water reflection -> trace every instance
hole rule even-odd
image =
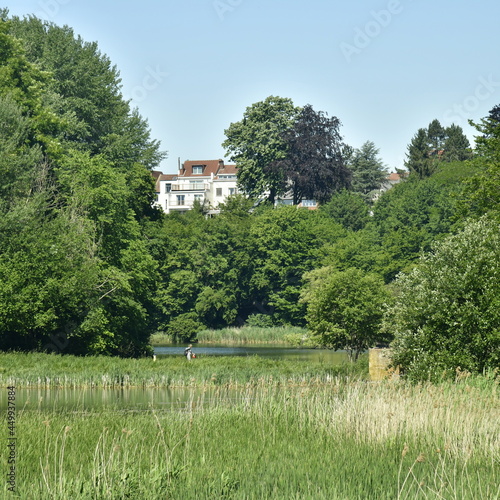
[[[240,391],[220,387],[190,388],[153,388],[131,387],[109,388],[38,388],[16,388],[16,411],[32,410],[57,411],[90,411],[106,408],[127,411],[142,411],[175,409],[188,407],[196,401],[203,401],[204,404],[213,400],[236,400],[242,396]],[[347,353],[321,349],[286,348],[281,345],[233,345],[197,344],[192,348],[198,359],[207,356],[258,356],[274,359],[290,359],[307,362],[320,362],[338,364],[347,360]],[[155,353],[157,357],[183,356],[185,346],[155,346]],[[7,408],[7,391],[0,391],[0,411]]]
[[[337,364],[347,360],[347,354],[342,351],[336,351],[325,349],[289,348],[279,344],[254,345],[250,344],[239,345],[194,344],[193,351],[197,357],[212,356],[252,356],[257,355],[265,358],[280,359],[291,359],[301,361],[326,362]],[[167,346],[156,346],[155,351],[156,357],[175,356],[183,356],[185,345],[179,345],[175,346],[169,345]]]
[[[241,398],[241,391],[224,387],[180,388],[141,388],[137,387],[123,388],[16,388],[16,411],[65,411],[86,412],[107,408],[115,410],[132,411],[159,411],[189,408],[202,404],[208,404],[214,401],[235,401]],[[7,406],[6,395],[7,391],[0,391],[0,408],[3,412]]]

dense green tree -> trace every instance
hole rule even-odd
[[[465,161],[473,157],[469,141],[459,126],[453,124],[445,129],[446,138],[444,144],[444,159],[449,162]]]
[[[329,202],[323,205],[320,209],[338,223],[347,229],[355,231],[362,229],[370,219],[369,210],[369,206],[362,195],[348,190],[343,190],[334,194]]]
[[[146,123],[137,113],[132,112],[120,95],[118,73],[98,51],[96,44],[87,44],[74,36],[70,28],[60,28],[33,18],[8,20],[3,10],[0,29],[0,211],[2,218],[0,225],[0,345],[2,349],[47,350],[79,354],[99,353],[138,356],[149,350],[148,341],[158,315],[156,297],[158,264],[153,258],[139,221],[146,227],[157,215],[151,207],[155,189],[149,170],[161,157],[157,143],[150,139]]]
[[[426,129],[420,127],[408,146],[407,159],[405,162],[405,166],[410,173],[420,178],[425,178],[430,176],[436,169],[436,163],[430,157],[430,153],[428,141],[428,137]]]
[[[447,162],[462,161],[471,158],[472,155],[469,142],[462,129],[458,126],[454,124],[444,129],[438,120],[433,120],[429,125],[427,129],[421,127],[414,136],[408,146],[407,158],[405,165],[409,172],[420,179],[428,177],[434,173],[443,162]]]
[[[372,191],[380,189],[387,176],[387,171],[382,161],[379,157],[379,151],[373,142],[367,141],[359,149],[355,149],[350,157],[347,165],[352,173],[351,190],[356,193],[359,193],[367,197]]]
[[[500,260],[500,234],[498,222],[483,218],[478,221],[468,223],[463,230],[436,245],[433,253],[423,256],[418,265],[410,273],[400,276],[396,282],[397,298],[395,306],[387,312],[386,327],[395,337],[392,347],[394,363],[400,365],[409,378],[419,380],[428,379],[439,380],[447,370],[448,375],[454,375],[456,369],[463,369],[480,374],[486,368],[500,368],[500,316],[499,312],[500,282],[499,278]]]
[[[36,165],[42,161],[42,152],[40,147],[28,145],[31,131],[31,124],[29,118],[23,115],[21,106],[14,102],[12,96],[8,95],[0,98],[0,213],[7,209],[16,200],[26,194],[31,186],[31,181],[34,174]]]
[[[295,107],[291,99],[271,96],[262,101],[254,104],[247,108],[241,121],[230,124],[229,128],[225,130],[226,139],[223,143],[223,147],[227,150],[231,160],[236,162],[238,169],[238,183],[241,189],[249,196],[258,198],[267,194],[268,199],[273,203],[276,196],[286,190],[286,181],[280,169],[270,167],[277,161],[285,157],[287,148],[283,133],[291,127],[300,109]]]
[[[319,256],[319,236],[315,229],[315,221],[320,218],[320,214],[294,207],[285,206],[275,209],[269,209],[257,217],[250,229],[250,246],[249,251],[252,258],[251,267],[250,295],[259,307],[255,312],[272,315],[277,323],[303,325],[304,305],[298,302],[301,288],[303,284],[302,275],[314,268]]]
[[[476,138],[477,154],[472,163],[476,174],[468,180],[466,185],[465,194],[461,202],[460,217],[479,217],[484,214],[489,214],[493,217],[500,218],[500,195],[498,187],[500,183],[500,106],[495,106],[486,117],[476,124],[472,123],[480,134]]]
[[[311,105],[305,105],[297,115],[291,127],[282,133],[286,146],[284,158],[264,167],[264,172],[269,176],[277,169],[282,171],[282,178],[285,182],[282,191],[288,190],[292,192],[293,204],[297,205],[304,199],[312,199],[322,203],[330,199],[332,194],[350,186],[350,172],[346,167],[343,155],[345,148],[339,131],[340,121],[335,117],[328,118],[325,113],[314,111]]]
[[[347,350],[351,358],[355,360],[363,351],[380,343],[386,343],[390,338],[380,329],[385,305],[390,301],[391,297],[383,281],[379,276],[366,274],[359,270],[353,268],[342,271],[338,271],[328,268],[321,268],[306,275],[308,285],[302,295],[302,301],[307,304],[307,325],[313,340],[321,345],[338,350]]]

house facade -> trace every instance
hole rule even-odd
[[[209,207],[209,214],[219,214],[219,205],[232,195],[237,194],[237,170],[235,165],[225,165],[223,160],[202,160],[200,161],[186,161],[180,166],[178,174],[164,174],[160,172],[152,172],[156,182],[157,205],[166,213],[178,212],[183,213],[192,209],[196,201]]]

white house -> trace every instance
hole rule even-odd
[[[225,165],[223,160],[203,160],[199,161],[185,161],[179,169],[179,174],[164,174],[154,170],[153,175],[156,181],[156,188],[157,198],[156,205],[162,208],[167,214],[175,211],[182,213],[192,209],[196,200],[209,206],[209,212],[214,214],[219,212],[218,206],[230,196],[237,193],[237,170],[235,165]]]

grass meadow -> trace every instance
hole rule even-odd
[[[475,378],[459,372],[454,383],[410,385],[401,381],[369,382],[366,378],[366,358],[357,365],[328,366],[323,362],[312,363],[258,358],[202,358],[189,364],[182,356],[175,358],[128,360],[100,357],[80,358],[56,355],[7,353],[0,355],[0,383],[19,387],[114,387],[121,384],[131,387],[185,387],[193,395],[184,404],[167,409],[77,408],[30,409],[19,402],[16,414],[16,495],[8,493],[6,479],[0,485],[1,498],[62,500],[175,499],[280,499],[343,500],[428,499],[483,500],[500,499],[500,402],[499,379],[495,374]],[[0,452],[0,461],[6,465],[8,450],[5,445]]]
[[[58,412],[19,411],[17,417],[17,498],[62,500],[71,499],[322,499],[498,499],[500,458],[499,397],[497,385],[462,382],[455,384],[409,386],[401,383],[352,381],[338,380],[330,384],[281,387],[274,385],[243,388],[237,401],[224,398],[224,389],[194,397],[184,408],[171,411],[148,410],[137,412],[111,410]]]

